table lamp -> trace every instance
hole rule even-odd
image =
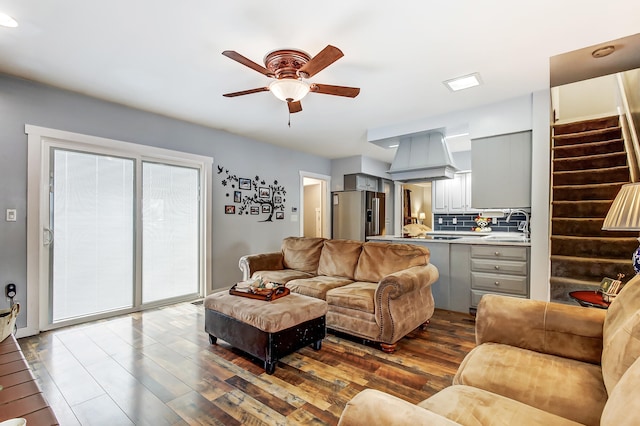
[[[426,217],[425,213],[424,212],[420,212],[419,215],[420,224],[424,224],[424,220]]]
[[[607,214],[602,227],[603,230],[618,231],[640,231],[640,183],[636,182],[623,185],[614,200]],[[640,273],[640,246],[634,252],[632,256],[632,263],[636,274]],[[637,239],[640,243],[640,238]]]

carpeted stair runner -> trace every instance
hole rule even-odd
[[[568,293],[574,290],[597,289],[603,277],[616,277],[619,272],[631,277],[634,273],[631,263],[631,254],[638,245],[637,233],[631,232],[601,231],[602,224],[612,202],[622,185],[630,180],[629,170],[618,116],[554,125],[553,130],[551,257],[551,300],[565,302],[571,301]]]

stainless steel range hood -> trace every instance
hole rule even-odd
[[[445,129],[437,129],[398,137],[399,143],[396,154],[389,171],[393,180],[406,182],[419,181],[428,181],[442,179],[451,179],[458,170],[454,162],[445,140]]]

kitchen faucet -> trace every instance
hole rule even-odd
[[[529,219],[530,221],[529,215],[526,211],[519,209],[510,209],[509,212],[508,216],[506,218],[506,222],[509,223],[511,218],[514,213],[520,213],[524,214],[525,218],[524,226],[523,226],[521,230],[519,226],[518,229],[523,231],[525,238],[529,238],[530,237],[529,226]]]

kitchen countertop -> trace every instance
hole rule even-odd
[[[522,233],[494,232],[484,233],[468,231],[432,231],[421,237],[404,237],[396,235],[371,236],[366,238],[369,241],[394,241],[406,243],[416,243],[423,242],[449,244],[471,244],[494,245],[531,246],[530,239],[525,239]]]

